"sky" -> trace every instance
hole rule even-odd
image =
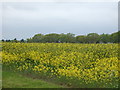
[[[77,2],[79,3],[73,2],[70,3],[66,2],[60,2],[62,3],[54,2],[8,2],[6,3],[0,3],[0,17],[2,18],[2,22],[0,19],[0,28],[2,28],[2,38],[5,39],[12,39],[16,38],[19,39],[19,40],[23,38],[24,39],[32,37],[36,34],[40,33],[44,34],[53,33],[59,33],[57,34],[64,33],[73,33],[77,35],[86,35],[89,33],[96,33],[100,34],[105,33],[110,34],[118,31],[118,3],[116,2]]]

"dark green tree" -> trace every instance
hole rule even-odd
[[[47,42],[52,43],[52,42],[57,43],[59,42],[59,34],[53,33],[49,34],[46,34],[43,39],[43,42]]]
[[[87,42],[90,43],[95,43],[99,41],[99,35],[96,33],[89,33],[87,36]]]
[[[6,40],[6,42],[11,42],[11,40]]]
[[[1,41],[4,42],[6,40],[2,39]]]
[[[114,43],[120,43],[120,31],[117,31],[119,32],[112,33],[110,37],[111,37],[111,42]]]
[[[33,42],[31,38],[27,38],[27,41],[28,43],[32,43]]]
[[[76,36],[76,42],[79,43],[86,43],[86,36],[84,35],[78,35],[80,36]]]
[[[43,42],[44,35],[42,34],[37,34],[35,36],[34,34],[34,38],[33,36],[31,40],[33,42]]]
[[[25,42],[25,40],[23,39],[21,39],[20,42]]]
[[[76,41],[75,36],[76,35],[71,33],[63,34],[64,33],[60,34],[60,39],[59,37],[60,42],[65,43],[75,43]]]
[[[110,35],[108,34],[104,34],[104,33],[100,35],[99,42],[103,43],[107,43],[110,42]]]
[[[12,41],[15,42],[17,43],[18,41],[16,38]]]

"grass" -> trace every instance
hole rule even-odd
[[[2,82],[3,82],[2,85],[3,88],[62,88],[62,86],[47,82],[44,81],[39,79],[35,79],[28,77],[26,77],[18,73],[14,72],[7,71],[3,71],[2,74],[3,74],[2,79],[3,79]]]
[[[112,86],[111,86],[110,82],[107,82],[107,85],[104,84],[99,82],[95,82],[88,84],[86,84],[82,81],[84,80],[80,81],[82,80],[79,81],[76,81],[76,79],[68,80],[70,79],[62,78],[52,78],[42,75],[39,74],[39,76],[36,72],[36,74],[32,72],[16,72],[18,71],[13,72],[12,70],[5,69],[5,67],[1,70],[3,70],[2,73],[2,83],[3,81],[2,86],[4,88],[116,88]],[[111,82],[116,85],[119,84],[113,81]]]

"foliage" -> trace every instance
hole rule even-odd
[[[79,43],[86,43],[87,41],[87,40],[86,36],[82,35],[78,35],[80,36],[76,36],[76,41]]]
[[[120,31],[116,32],[111,34],[111,42],[115,43],[120,42]]]
[[[59,42],[59,34],[51,33],[53,34],[48,34],[43,37],[43,41],[45,42],[49,42],[50,43],[55,42],[55,43]]]
[[[79,35],[75,37],[75,34],[70,33],[64,34],[65,33],[60,34],[52,33],[44,35],[42,34],[37,34],[32,37],[33,38],[28,38],[27,41],[29,43],[120,43],[120,31],[110,34],[104,34],[104,33],[100,35],[96,33],[90,33],[86,35]],[[14,40],[6,40],[6,42],[22,42],[26,42],[26,40],[24,41],[24,39],[21,39],[20,41],[15,38]],[[5,40],[3,39],[0,41],[5,42]]]
[[[109,34],[101,34],[99,40],[99,41],[104,43],[111,42],[110,39],[111,39]]]
[[[96,43],[99,39],[99,35],[96,33],[90,33],[87,35],[87,39],[88,41],[86,42],[92,43]]]

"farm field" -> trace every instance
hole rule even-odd
[[[2,43],[2,51],[0,55],[2,55],[3,71],[6,70],[27,74],[29,74],[38,78],[45,80],[47,79],[53,83],[57,83],[59,85],[64,85],[68,87],[77,88],[118,88],[119,74],[120,70],[118,68],[119,63],[118,52],[118,44],[87,44],[67,43]],[[6,74],[3,74],[3,78],[4,76]],[[4,85],[6,84],[8,83],[4,83]],[[4,82],[4,77],[3,80]]]

